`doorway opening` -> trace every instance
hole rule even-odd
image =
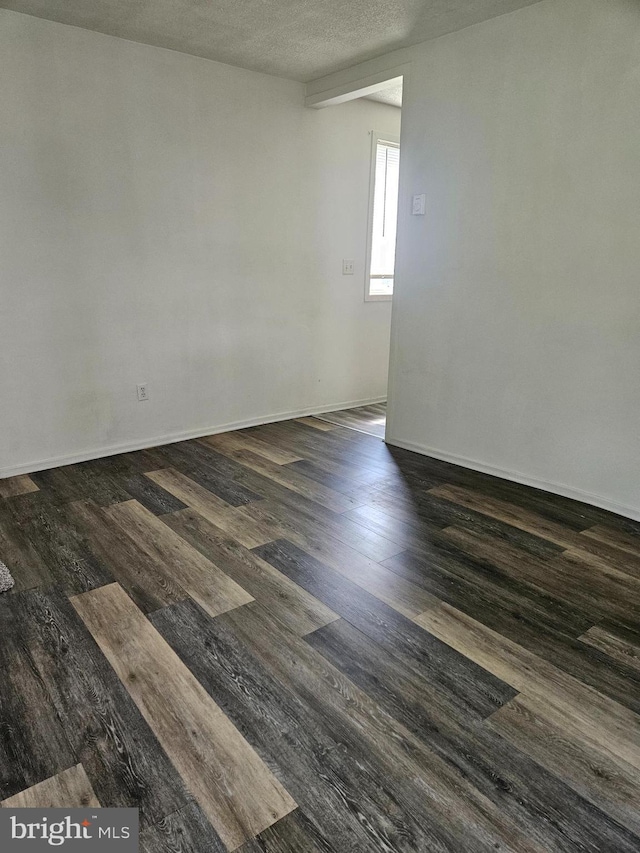
[[[369,107],[371,126],[368,140],[363,138],[363,159],[368,155],[367,167],[369,180],[367,210],[362,209],[363,217],[362,223],[364,262],[360,268],[362,272],[360,301],[368,323],[378,336],[382,327],[386,327],[387,348],[390,344],[392,300],[396,281],[395,270],[401,150],[401,114],[404,76],[395,69],[395,76],[363,86],[351,91],[342,91],[336,96],[310,102],[309,106],[323,107],[340,104],[347,100],[360,100]],[[323,421],[372,435],[384,440],[386,435],[389,350],[385,359],[380,361],[380,380],[377,384],[376,396],[362,394],[366,404],[314,416]],[[386,105],[386,109],[372,109],[371,101]],[[354,269],[351,261],[351,275]]]
[[[316,419],[358,431],[384,439],[386,426],[386,401],[379,403],[315,415]]]

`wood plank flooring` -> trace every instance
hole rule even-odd
[[[352,429],[381,438],[385,437],[386,421],[386,402],[326,413],[317,416],[316,420],[320,420],[326,423],[330,423]]]
[[[233,850],[294,809],[296,804],[227,717],[118,584],[114,584],[73,597],[72,603],[157,737],[160,743],[227,847]]]
[[[637,853],[640,849],[640,525],[592,507],[390,447],[362,427],[384,415],[379,406],[271,424],[0,481],[0,557],[15,575],[16,588],[0,597],[0,806],[126,806],[139,808],[143,853],[366,853],[376,851],[411,853]]]
[[[31,787],[0,803],[3,808],[76,808],[101,807],[92,788],[83,766],[79,764]]]

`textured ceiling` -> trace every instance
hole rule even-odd
[[[367,99],[398,107],[402,107],[402,100],[403,88],[402,83],[387,87],[367,96]]]
[[[540,0],[0,0],[0,7],[144,43],[168,48],[250,69],[306,82],[397,48],[415,44],[534,3]]]

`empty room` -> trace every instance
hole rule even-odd
[[[640,844],[640,1],[622,0],[0,0],[0,850],[151,853],[639,853]]]

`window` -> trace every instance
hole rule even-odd
[[[365,301],[390,300],[393,294],[398,198],[400,149],[398,140],[373,132],[372,141],[369,216],[365,292]]]

